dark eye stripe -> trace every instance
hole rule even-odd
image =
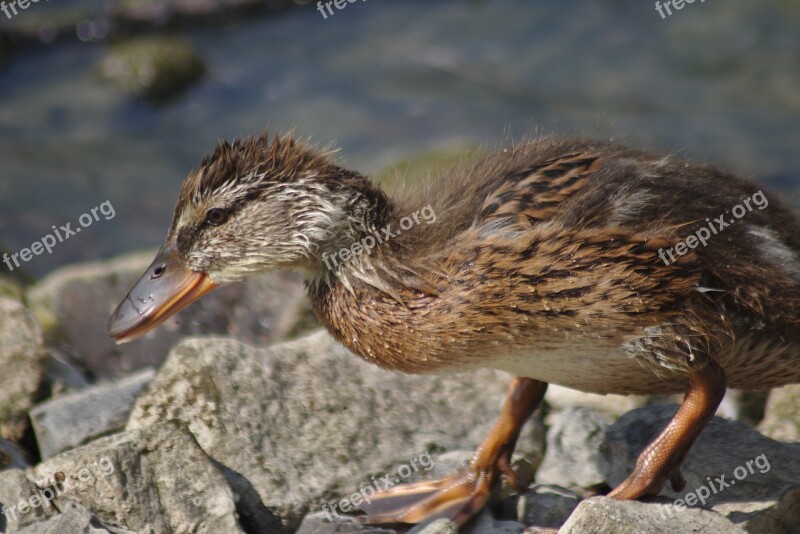
[[[191,250],[193,243],[206,228],[212,228],[216,226],[208,221],[208,211],[205,217],[199,223],[187,225],[177,234],[177,244],[179,249],[184,255],[188,255]],[[259,188],[254,188],[238,199],[225,209],[223,210],[226,214],[226,221],[230,219],[251,201],[256,199],[261,196],[263,191]],[[214,208],[218,210],[223,208]]]
[[[227,214],[227,219],[229,219],[241,210],[245,205],[261,196],[263,192],[263,190],[259,188],[253,188],[244,195],[238,198],[225,210]]]
[[[177,236],[176,240],[179,251],[187,258],[191,250],[191,246],[200,232],[200,226],[196,225],[190,225],[182,228]]]

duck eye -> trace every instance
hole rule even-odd
[[[210,224],[215,225],[219,225],[225,222],[227,218],[227,213],[224,209],[215,208],[208,210],[206,217],[206,221]]]

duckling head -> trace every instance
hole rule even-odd
[[[169,317],[218,286],[241,280],[251,274],[282,269],[300,269],[315,277],[324,268],[321,259],[325,253],[350,244],[388,217],[388,204],[382,192],[363,176],[333,164],[326,153],[317,152],[287,136],[270,138],[266,133],[260,137],[220,144],[182,184],[171,225],[164,243],[152,263],[115,311],[108,324],[108,333],[120,343],[130,341],[153,329]]]

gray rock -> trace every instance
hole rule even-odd
[[[755,426],[764,418],[765,408],[769,393],[768,391],[748,391],[732,389],[728,389],[724,398],[717,411],[716,415],[722,417],[731,419],[742,422],[750,426]],[[680,402],[679,398],[672,402]]]
[[[0,471],[11,468],[16,469],[25,469],[29,466],[27,454],[14,443],[0,438]]]
[[[521,534],[525,529],[523,524],[513,521],[501,521],[494,519],[488,510],[485,510],[463,528],[464,534]]]
[[[397,531],[374,526],[365,525],[353,518],[342,516],[338,518],[330,514],[327,515],[323,512],[316,512],[306,516],[297,530],[295,534],[393,534]]]
[[[64,394],[72,393],[81,390],[90,386],[91,382],[84,372],[76,367],[70,360],[66,354],[59,350],[54,348],[49,348],[46,366],[46,381],[49,386],[50,392],[50,396],[54,398]]]
[[[508,375],[486,370],[455,376],[412,376],[387,372],[361,361],[322,332],[266,350],[258,350],[229,339],[195,339],[183,341],[172,352],[148,390],[139,397],[127,427],[142,428],[166,419],[184,420],[205,451],[220,464],[243,477],[252,487],[236,490],[262,504],[286,522],[288,528],[296,527],[309,509],[334,502],[372,484],[370,475],[398,474],[391,466],[408,465],[425,452],[476,446],[483,439],[495,419],[509,380]]]
[[[561,527],[573,512],[582,499],[576,493],[554,485],[537,484],[530,487],[527,493],[519,497],[517,501],[517,517],[520,522],[528,526],[534,526],[542,528],[556,528]]]
[[[65,452],[36,466],[29,475],[40,488],[50,487],[53,494],[52,502],[61,509],[68,502],[77,502],[90,511],[101,523],[139,532],[166,533],[173,532],[242,533],[237,517],[234,496],[223,475],[203,452],[187,429],[180,424],[172,422],[155,425],[147,430],[122,433],[100,439],[82,447]]]
[[[558,532],[560,534],[661,534],[690,533],[697,534],[745,534],[743,530],[715,512],[693,508],[681,509],[668,504],[643,503],[636,501],[620,501],[605,497],[594,497],[581,502],[573,514]]]
[[[42,335],[39,327],[34,318],[19,301],[6,297],[0,297],[0,437],[16,441],[21,437],[28,425],[27,411],[32,406],[44,375],[45,352],[42,345]]]
[[[431,472],[431,478],[442,478],[455,473],[466,467],[474,454],[474,451],[460,450],[454,450],[438,455],[435,465]]]
[[[183,39],[172,37],[149,36],[122,41],[112,47],[100,65],[100,73],[104,79],[111,81],[127,93],[158,102],[167,100],[177,95],[200,78],[205,71],[205,64],[189,42]]]
[[[570,408],[582,407],[615,418],[633,409],[646,405],[648,401],[648,396],[601,395],[588,393],[552,384],[548,388],[545,398],[548,404],[557,410],[564,410]]]
[[[32,409],[30,415],[42,458],[46,459],[96,438],[124,428],[136,397],[155,375],[154,369],[146,369],[116,382],[98,385],[73,394],[63,396],[41,403]]]
[[[800,444],[784,444],[765,437],[743,424],[715,417],[701,434],[684,461],[681,471],[686,481],[686,488],[676,493],[667,483],[660,493],[672,502],[679,499],[691,506],[701,506],[718,512],[746,531],[766,534],[791,532],[790,528],[800,524]],[[631,471],[640,452],[664,427],[677,410],[675,406],[661,405],[639,409],[627,414],[609,428],[601,452],[599,466],[612,488],[623,480]]]
[[[445,518],[442,518],[426,524],[420,525],[411,529],[407,534],[458,534],[459,530],[457,524]]]
[[[602,484],[605,479],[596,466],[599,447],[603,442],[607,425],[599,415],[592,411],[584,408],[569,408],[556,415],[547,436],[547,444],[545,456],[536,475],[536,482],[543,484],[553,484],[569,488],[588,488]]]
[[[124,256],[108,261],[75,265],[60,269],[47,276],[29,291],[28,297],[32,310],[43,326],[47,342],[63,351],[75,362],[99,379],[113,379],[125,376],[133,370],[159,365],[176,342],[187,335],[204,333],[225,335],[233,334],[244,341],[260,345],[274,343],[318,324],[307,302],[300,276],[293,273],[274,274],[257,277],[216,290],[134,343],[116,345],[106,334],[105,327],[112,312],[152,260],[154,251]]]
[[[765,409],[765,417],[758,427],[763,434],[776,440],[796,442],[800,441],[800,383],[771,390]]]
[[[30,524],[45,520],[57,512],[49,503],[39,507],[31,508],[27,504],[30,497],[38,494],[39,489],[26,477],[25,472],[19,469],[8,469],[0,471],[0,532],[13,532]]]
[[[31,525],[18,531],[18,534],[71,534],[75,533],[90,534],[119,534],[134,533],[125,529],[110,528],[103,525],[84,507],[74,502],[68,502],[59,514],[43,522]]]
[[[0,274],[0,297],[7,297],[22,302],[24,293],[20,282],[3,274]],[[0,253],[5,251],[0,246]]]

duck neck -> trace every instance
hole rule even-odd
[[[336,278],[359,272],[376,252],[387,253],[390,247],[388,242],[391,238],[391,231],[387,232],[394,213],[394,206],[384,192],[367,178],[352,171],[342,171],[337,178],[338,189],[333,193],[337,200],[336,216],[332,217],[335,227],[329,238],[319,244],[307,275],[309,279],[318,283],[323,280],[329,285]]]

